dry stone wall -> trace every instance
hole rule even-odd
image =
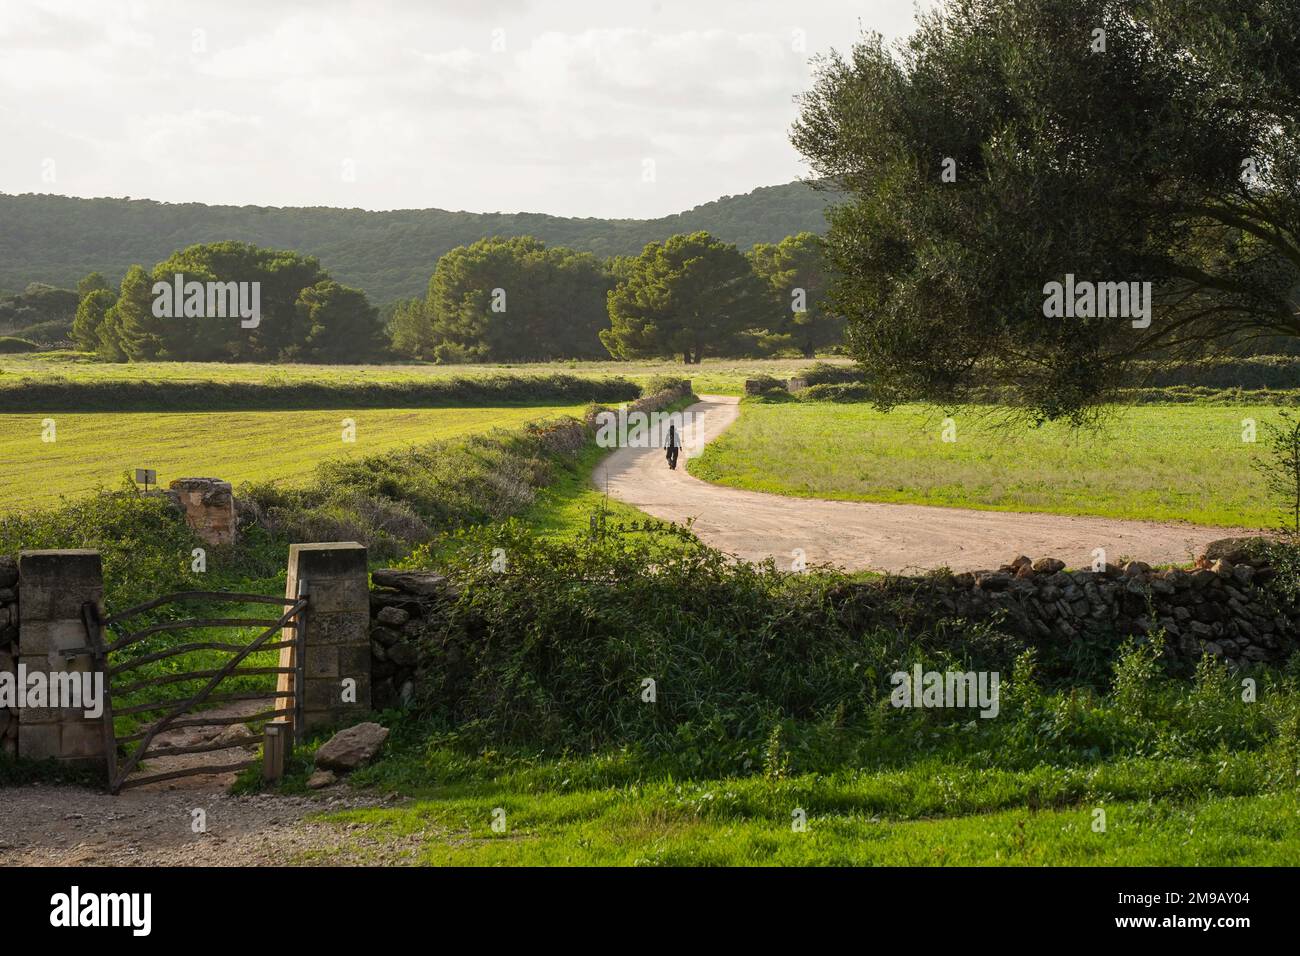
[[[1190,665],[1207,654],[1234,666],[1283,660],[1296,650],[1300,626],[1300,607],[1272,585],[1276,573],[1262,551],[1245,539],[1229,539],[1212,544],[1193,567],[1156,570],[1141,562],[1105,566],[1103,570],[1067,570],[1059,559],[1019,557],[999,569],[919,578],[891,578],[883,582],[845,587],[843,611],[865,622],[917,628],[955,619],[989,624],[1036,645],[1059,645],[1077,641],[1114,642],[1125,637],[1165,633],[1167,655]]]
[[[1156,570],[1138,561],[1097,571],[1067,570],[1060,560],[1022,556],[997,569],[968,573],[885,578],[877,581],[847,583],[833,590],[829,598],[845,626],[862,632],[882,625],[913,634],[942,627],[955,632],[958,645],[972,627],[988,627],[1068,658],[1071,646],[1114,647],[1127,637],[1164,632],[1166,655],[1185,672],[1206,654],[1234,667],[1283,661],[1300,647],[1300,607],[1272,584],[1277,575],[1266,559],[1246,542],[1237,539],[1214,543],[1193,567]],[[455,588],[437,572],[374,571],[371,595],[371,663],[375,707],[391,707],[411,697],[421,675],[416,639],[425,620],[438,614],[440,606],[457,598]]]
[[[440,605],[456,599],[456,591],[442,575],[432,572],[377,570],[372,575],[373,586],[370,595],[371,624],[370,633],[372,702],[376,710],[392,707],[408,701],[413,693],[418,675],[419,656],[415,642],[423,621]]]

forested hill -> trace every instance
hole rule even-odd
[[[0,194],[0,289],[21,290],[34,280],[70,289],[88,272],[99,271],[115,283],[133,262],[149,267],[189,244],[230,239],[315,255],[334,278],[363,289],[376,304],[423,294],[437,259],[447,250],[489,236],[533,235],[550,245],[562,245],[603,255],[638,253],[646,243],[678,233],[705,230],[746,250],[756,242],[774,242],[799,231],[825,231],[823,209],[833,196],[797,182],[715,200],[683,213],[653,220],[566,218],[539,214],[469,213],[431,209],[382,212],[324,207],[209,206],[197,203],[169,204],[146,200]]]

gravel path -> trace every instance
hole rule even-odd
[[[780,567],[791,567],[794,549],[802,549],[808,563],[831,563],[848,569],[899,572],[926,570],[946,566],[955,571],[997,568],[1019,554],[1062,559],[1071,567],[1090,566],[1094,548],[1102,547],[1111,562],[1122,556],[1152,563],[1191,562],[1214,539],[1254,533],[1241,529],[1113,519],[785,497],[710,484],[688,475],[682,461],[674,472],[668,468],[661,449],[618,448],[594,471],[593,480],[617,499],[660,519],[680,522],[694,517],[694,531],[703,542],[752,562],[774,556]],[[685,437],[687,454],[716,437],[739,417],[738,398],[701,395],[702,401],[690,407]]]
[[[385,799],[358,797],[341,785],[308,798],[272,795],[231,796],[219,789],[189,787],[172,790],[139,789],[117,796],[78,787],[41,785],[0,789],[0,866],[254,866],[314,863],[395,865],[413,862],[423,836],[370,838],[365,824],[328,823],[310,819],[315,813],[384,804]],[[206,832],[193,832],[194,810],[205,811]]]
[[[0,789],[0,866],[247,866],[319,863],[366,865],[398,865],[412,862],[426,834],[372,839],[365,824],[327,823],[313,818],[325,812],[393,804],[398,798],[361,794],[340,782],[308,796],[285,796],[268,793],[240,796],[228,794],[236,774],[192,776],[129,789],[114,797],[103,790],[41,784]],[[234,747],[195,755],[155,758],[139,775],[164,772],[198,764],[217,766],[233,764],[251,755],[249,750]],[[157,738],[159,745],[176,746],[209,741],[227,729],[221,726],[167,731]],[[203,712],[209,716],[245,716],[265,705],[246,701]],[[202,810],[203,829],[196,833],[196,811]]]

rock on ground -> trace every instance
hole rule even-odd
[[[365,722],[340,731],[318,750],[315,756],[315,764],[319,768],[347,773],[370,761],[378,752],[389,735],[389,730],[374,722]]]
[[[310,775],[306,785],[310,789],[321,789],[330,785],[336,782],[337,778],[334,772],[329,770],[318,770]]]

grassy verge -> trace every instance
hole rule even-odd
[[[593,442],[587,444],[575,458],[566,462],[547,486],[540,491],[534,504],[519,516],[520,524],[544,538],[561,539],[590,534],[592,517],[603,518],[605,529],[629,528],[633,523],[644,523],[649,516],[637,509],[609,497],[601,486],[600,464],[609,454],[609,450],[596,446]],[[697,400],[692,397],[666,406],[662,411],[668,413],[686,408]]]
[[[354,775],[350,784],[406,796],[399,805],[329,814],[323,819],[340,827],[337,847],[301,862],[342,862],[364,851],[357,841],[402,844],[413,862],[428,865],[1016,865],[1290,865],[1300,850],[1300,795],[1297,791],[1297,690],[1293,681],[1271,684],[1253,740],[1202,737],[1203,721],[1235,720],[1239,704],[1217,674],[1203,668],[1195,684],[1172,685],[1149,673],[1135,680],[1130,659],[1110,696],[1080,699],[1070,692],[1014,694],[1007,724],[974,735],[957,731],[936,744],[931,734],[884,727],[886,758],[799,771],[775,738],[749,772],[722,776],[690,772],[683,740],[676,754],[655,757],[636,744],[585,756],[552,755],[532,748],[467,747],[457,735],[394,713],[382,717],[396,728],[385,757]],[[1144,740],[1086,749],[1055,745],[1065,727],[1115,719],[1140,721],[1150,733]],[[302,754],[285,790],[300,792],[311,763]],[[1154,703],[1180,701],[1192,710],[1162,712]]]
[[[628,789],[584,790],[544,794],[482,788],[477,792],[422,798],[396,808],[352,811],[327,818],[340,827],[337,848],[305,858],[301,862],[336,863],[355,858],[358,829],[368,841],[415,841],[414,864],[461,866],[1045,866],[1175,866],[1292,865],[1300,843],[1300,802],[1294,792],[1195,799],[1113,801],[1045,810],[1028,807],[923,820],[902,820],[841,806],[809,811],[800,806],[834,790],[840,797],[852,786],[833,788],[818,780],[794,780],[784,785],[718,779],[682,785],[667,781]],[[795,831],[792,817],[800,808],[806,811],[806,830]],[[1106,813],[1106,832],[1092,830],[1098,808]],[[494,813],[507,824],[504,833],[491,830]]]
[[[1003,424],[995,409],[966,409],[947,423],[943,411],[910,405],[886,414],[860,404],[746,402],[739,420],[687,467],[694,476],[724,485],[784,495],[1151,520],[1180,520],[1202,525],[1267,526],[1277,521],[1252,463],[1262,452],[1262,446],[1242,440],[1244,419],[1261,425],[1277,416],[1270,407],[1141,406],[1115,410],[1101,431],[1072,431],[1060,424],[1035,428]]]
[[[1296,788],[1295,687],[1272,713],[1281,722],[1252,744],[1209,742],[1155,754],[1130,744],[1110,753],[1051,753],[1059,723],[1030,721],[1041,753],[954,736],[939,752],[924,747],[871,766],[844,765],[815,772],[792,771],[775,743],[750,773],[724,776],[692,774],[679,757],[654,758],[634,745],[587,756],[550,756],[536,749],[465,748],[457,738],[392,713],[386,717],[396,729],[385,758],[353,775],[350,785],[404,795],[400,805],[324,815],[340,832],[336,848],[300,862],[345,862],[363,850],[357,843],[399,843],[410,850],[410,862],[428,865],[856,865],[1149,865],[1170,866],[1291,865],[1300,851],[1300,795]],[[1123,709],[1125,694],[1155,690],[1140,685],[1082,706],[1065,692],[1046,699],[1048,709],[1059,713]],[[311,764],[302,758],[285,790],[300,792]],[[1157,718],[1158,736],[1186,738],[1177,721]]]

